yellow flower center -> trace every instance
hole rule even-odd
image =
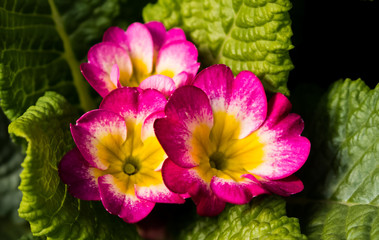
[[[236,181],[242,181],[241,175],[249,173],[249,170],[252,170],[262,163],[264,145],[259,142],[259,137],[255,132],[242,139],[238,139],[240,131],[240,123],[235,117],[224,112],[216,112],[214,115],[214,126],[211,128],[204,124],[197,126],[194,131],[192,139],[190,140],[191,152],[192,158],[200,165],[195,168],[203,179],[210,183],[213,176],[217,176],[227,179],[232,179]]]
[[[163,182],[160,171],[155,171],[165,159],[165,153],[155,136],[149,137],[142,142],[141,137],[141,130],[142,124],[138,124],[134,121],[126,121],[127,131],[127,139],[124,141],[114,133],[109,133],[105,135],[98,141],[97,148],[97,154],[102,162],[109,164],[108,170],[96,170],[96,175],[99,176],[110,174],[116,178],[116,187],[122,192],[126,194],[135,195],[134,185],[149,187],[148,186],[161,184]]]

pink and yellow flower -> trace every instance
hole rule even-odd
[[[164,185],[160,169],[166,156],[154,133],[153,124],[156,118],[165,116],[163,111],[167,101],[165,95],[153,89],[143,90],[136,88],[124,87],[114,90],[103,99],[99,109],[90,111],[78,119],[75,125],[71,125],[71,132],[77,147],[66,154],[61,161],[59,167],[59,173],[63,182],[69,185],[68,191],[74,196],[83,200],[101,200],[105,208],[112,214],[117,215],[125,221],[129,223],[137,222],[147,216],[152,210],[156,203],[183,203],[184,199],[180,195],[173,193]]]
[[[163,180],[169,189],[179,194],[189,193],[196,205],[198,214],[209,216],[217,215],[224,209],[225,203],[242,204],[248,203],[252,197],[266,193],[273,193],[286,196],[300,192],[303,188],[302,182],[293,175],[305,162],[310,150],[310,144],[307,138],[300,136],[303,129],[303,121],[297,114],[289,113],[291,109],[291,104],[285,96],[278,93],[267,102],[265,93],[262,84],[254,74],[248,71],[243,71],[234,78],[230,69],[224,65],[214,65],[204,70],[195,77],[192,86],[184,86],[176,90],[170,98],[165,108],[166,117],[155,120],[154,128],[158,139],[168,156],[162,167]]]
[[[187,41],[184,32],[177,27],[167,31],[162,23],[158,22],[151,22],[144,24],[136,23],[131,24],[125,31],[117,27],[111,27],[104,34],[102,42],[93,46],[88,53],[88,63],[81,64],[81,70],[83,75],[94,89],[104,98],[112,90],[122,86],[139,87],[144,89],[149,88],[153,88],[159,90],[167,96],[171,94],[177,87],[184,85],[191,80],[197,72],[200,65],[197,61],[198,53],[196,48],[191,42]]]

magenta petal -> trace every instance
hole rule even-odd
[[[155,137],[154,128],[154,123],[156,119],[165,117],[165,115],[164,111],[159,111],[161,112],[155,112],[151,114],[144,120],[141,132],[141,139],[143,143],[147,138],[151,137]]]
[[[136,185],[135,190],[137,197],[145,200],[157,203],[184,203],[185,201],[180,195],[172,192],[163,184],[156,186],[140,187]]]
[[[163,111],[167,101],[164,95],[156,90],[148,89],[141,92],[136,88],[123,87],[116,89],[109,94],[105,97],[100,105],[100,109],[106,109],[119,114],[126,119],[129,118],[135,118],[138,122],[143,123],[147,117],[151,114],[155,112]]]
[[[157,119],[154,125],[156,135],[159,141],[169,158],[178,165],[182,167],[193,167],[197,165],[192,158],[190,153],[191,147],[189,141],[192,137],[193,132],[195,128],[201,125],[205,125],[209,127],[209,131],[213,125],[213,113],[207,97],[204,92],[197,88],[192,86],[185,86],[180,88],[179,88],[173,93],[166,106],[165,111],[167,118],[161,119]]]
[[[197,182],[197,184],[196,188],[194,187],[190,190],[190,194],[192,198],[197,207],[197,213],[202,216],[209,216],[209,217],[218,215],[219,214],[224,210],[226,204],[225,201],[221,200],[218,196],[214,194],[208,185],[202,182]]]
[[[65,155],[60,162],[58,168],[59,175],[61,179],[64,183],[68,185],[68,190],[71,195],[82,200],[100,200],[100,196],[98,188],[97,180],[94,174],[94,169],[89,164],[83,157],[78,149],[79,148],[74,148]]]
[[[241,130],[239,138],[243,138],[247,136],[252,132],[259,128],[264,121],[266,117],[267,109],[267,102],[265,92],[262,84],[258,78],[252,73],[248,71],[241,71],[236,77],[233,83],[233,91],[231,99],[229,105],[228,109],[228,113],[235,116],[240,122],[241,126]]]
[[[235,204],[245,204],[249,202],[252,198],[253,196],[249,189],[246,185],[248,183],[239,183],[232,180],[223,179],[216,176],[214,176],[211,181],[211,185],[210,186],[212,190],[218,197],[224,201]]]
[[[178,28],[171,28],[166,34],[166,36],[164,44],[168,44],[168,43],[176,41],[186,41],[186,37],[184,31],[182,29]]]
[[[157,74],[149,77],[142,81],[139,86],[142,89],[147,89],[152,88],[150,89],[155,89],[162,93],[167,97],[169,97],[175,89],[175,84],[173,80],[169,77],[162,75]]]
[[[127,44],[130,55],[133,62],[133,66],[139,73],[144,74],[152,73],[153,63],[154,45],[152,37],[147,27],[143,24],[137,22],[130,24],[126,32],[127,38]]]
[[[171,191],[176,192],[174,193],[186,194],[194,183],[198,180],[195,173],[193,173],[193,170],[179,167],[169,159],[166,159],[163,164],[162,169],[162,174],[163,180],[165,184]]]
[[[232,88],[233,84],[234,76],[232,72],[229,67],[224,65],[220,64],[218,65],[214,65],[207,68],[200,72],[193,81],[193,85],[200,88],[206,93],[209,98],[211,104],[214,111],[224,111],[226,110],[230,100],[232,92]]]
[[[105,97],[108,93],[117,88],[117,81],[115,84],[109,76],[109,74],[92,64],[86,63],[82,63],[80,66],[81,71],[83,75],[90,85],[98,92],[100,96]]]
[[[119,115],[115,113],[105,110],[93,110],[86,113],[81,117],[77,120],[76,125],[71,125],[71,132],[75,142],[77,146],[84,158],[88,161],[91,166],[104,170],[108,168],[109,162],[105,159],[100,159],[98,155],[97,148],[97,144],[101,143],[101,137],[107,135],[111,134],[120,138],[117,140],[124,141],[126,138],[126,130],[125,120]],[[117,146],[118,142],[113,145]],[[116,137],[112,139],[116,141]]]
[[[153,209],[155,205],[155,203],[138,198],[137,197],[131,198],[126,197],[122,207],[122,211],[119,215],[125,222],[130,223],[135,223],[145,218]]]
[[[194,64],[197,64],[197,60],[198,54],[196,47],[192,43],[188,41],[177,41],[167,44],[163,45],[159,52],[156,65],[156,74],[168,75],[164,73],[172,73],[172,77],[184,71],[192,70]]]
[[[187,72],[184,71],[174,76],[172,79],[174,83],[174,86],[177,88],[185,85],[189,85],[190,82],[192,78],[190,76]]]
[[[154,44],[154,49],[158,52],[159,50],[166,38],[166,30],[164,25],[160,22],[154,21],[150,21],[152,22],[145,23],[145,25],[149,31],[152,37]]]
[[[295,176],[293,175],[283,179],[272,181],[266,181],[268,182],[261,181],[263,186],[271,192],[282,196],[289,196],[296,193],[301,192],[304,188],[302,181]]]
[[[126,39],[126,34],[124,30],[118,27],[111,27],[107,29],[103,36],[103,42],[112,42],[122,47],[126,50],[127,50]]]

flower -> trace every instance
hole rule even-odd
[[[176,90],[170,98],[165,108],[166,117],[157,119],[154,124],[155,134],[168,156],[162,167],[163,180],[168,188],[174,192],[181,194],[188,193],[197,206],[198,215],[213,216],[219,214],[224,208],[226,202],[237,204],[246,204],[255,196],[266,193],[274,193],[286,196],[299,192],[303,189],[303,184],[298,178],[292,175],[306,162],[310,149],[310,144],[307,138],[300,136],[303,129],[303,120],[296,114],[290,113],[291,105],[287,98],[278,92],[267,104],[266,96],[262,84],[254,74],[248,71],[242,71],[235,78],[229,68],[224,65],[214,65],[200,72],[193,81],[193,86],[184,86]]]
[[[88,51],[88,63],[82,63],[80,67],[83,75],[94,89],[104,98],[112,90],[122,86],[140,87],[144,89],[149,88],[153,88],[163,92],[167,97],[171,94],[175,88],[184,85],[193,78],[197,72],[200,65],[197,61],[198,52],[196,48],[191,42],[187,41],[184,32],[178,28],[174,28],[166,32],[165,26],[161,23],[156,21],[143,24],[137,22],[130,25],[125,31],[117,27],[111,27],[104,34],[102,42],[95,45]]]
[[[69,185],[68,190],[73,196],[83,200],[101,200],[105,208],[112,214],[117,215],[125,221],[129,223],[137,222],[147,216],[152,210],[156,203],[183,203],[184,199],[177,194],[171,192],[164,186],[160,169],[166,156],[155,136],[153,128],[153,123],[156,118],[164,116],[163,110],[167,100],[164,95],[153,89],[143,90],[136,88],[124,87],[114,90],[103,99],[99,109],[88,112],[78,119],[75,125],[71,125],[71,132],[77,147],[66,154],[59,164],[59,173],[62,181]]]

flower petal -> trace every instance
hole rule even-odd
[[[127,40],[127,44],[131,59],[132,59],[134,69],[136,70],[138,75],[144,75],[148,74],[152,72],[153,65],[153,61],[154,47],[153,39],[147,27],[143,24],[135,22],[131,24],[128,28],[126,32]]]
[[[150,21],[152,22],[145,23],[145,25],[149,31],[152,37],[154,45],[154,59],[156,60],[159,50],[163,44],[166,38],[166,31],[165,27],[161,22],[155,21]]]
[[[103,42],[112,42],[120,46],[126,50],[128,50],[127,45],[126,46],[127,39],[126,34],[124,30],[118,27],[109,27],[105,32],[103,36]]]
[[[162,93],[167,97],[168,97],[172,94],[176,87],[174,81],[169,77],[162,75],[157,74],[149,77],[142,81],[139,86],[142,89],[148,89],[150,88],[155,89]]]
[[[203,90],[207,95],[209,99],[211,105],[214,112],[222,111],[226,111],[232,94],[232,88],[233,84],[234,76],[230,68],[225,65],[219,64],[208,67],[200,72],[193,81],[193,85]]]
[[[155,112],[149,115],[145,120],[142,127],[141,134],[141,139],[143,143],[147,138],[151,137],[155,137],[154,127],[154,123],[156,119],[165,117],[165,115],[164,111],[159,111],[161,112]]]
[[[186,41],[186,37],[184,31],[180,28],[172,28],[166,33],[166,37],[164,43],[165,44],[167,44],[171,42],[178,41]]]
[[[193,170],[185,168],[180,167],[174,163],[169,159],[166,159],[163,164],[162,169],[162,174],[163,180],[166,186],[172,191],[176,193],[185,194],[198,179],[197,174],[192,172],[194,171]]]
[[[249,71],[241,71],[236,77],[233,83],[233,91],[231,99],[229,105],[228,109],[228,113],[235,116],[239,120],[241,129],[239,136],[240,139],[245,137],[254,131],[259,128],[264,121],[266,117],[267,109],[267,102],[265,92],[262,84],[258,78],[254,74]]]
[[[253,196],[248,187],[246,187],[247,183],[239,182],[237,182],[231,179],[227,179],[221,178],[217,176],[214,176],[211,181],[210,187],[215,194],[216,195],[221,199],[226,202],[232,203],[235,204],[245,204],[249,202],[252,198]]]
[[[77,120],[76,125],[71,125],[71,132],[77,146],[84,158],[88,161],[91,166],[104,170],[109,166],[109,157],[114,155],[115,152],[119,152],[119,148],[125,140],[127,131],[124,119],[118,114],[105,110],[92,110],[92,111],[85,113],[82,117]]]
[[[196,48],[191,42],[187,41],[174,41],[176,42],[171,42],[167,44],[163,45],[159,52],[157,60],[156,69],[156,73],[159,74],[165,75],[172,78],[183,71],[193,74],[193,73],[188,71],[193,71],[193,65],[198,63],[197,62],[198,53]]]
[[[156,203],[154,203],[140,199],[133,195],[129,195],[122,192],[116,187],[118,183],[114,176],[110,175],[106,175],[99,177],[98,181],[101,198],[103,204],[107,211],[122,218],[125,222],[132,223],[138,222],[148,215],[154,207]]]
[[[299,169],[305,162],[309,154],[310,148],[310,143],[308,139],[299,135],[305,126],[301,118],[296,114],[287,114],[290,109],[289,101],[281,94],[277,94],[269,101],[268,116],[265,122],[258,131],[259,141],[264,145],[263,149],[264,155],[262,160],[263,162],[256,168],[249,171],[249,172],[264,178],[272,180],[275,180],[287,177],[291,175]]]
[[[82,63],[80,66],[81,71],[83,75],[90,85],[98,92],[100,96],[105,97],[108,93],[117,88],[117,82],[113,82],[108,73],[105,72],[98,67],[92,64],[86,63]]]
[[[292,175],[286,178],[277,180],[269,180],[261,178],[258,181],[253,175],[249,174],[245,174],[243,177],[247,178],[258,184],[263,188],[266,189],[266,193],[272,193],[277,194],[283,196],[289,196],[293,194],[295,194],[302,191],[304,187],[302,181],[296,177],[297,176]]]
[[[172,192],[162,183],[163,184],[158,185],[145,187],[141,187],[137,185],[136,184],[135,189],[137,197],[148,201],[159,203],[184,203],[185,201],[180,195]]]
[[[191,156],[192,145],[191,142],[194,130],[198,127],[204,126],[204,130],[210,130],[213,124],[213,113],[207,97],[203,91],[198,88],[191,86],[186,86],[179,88],[173,93],[166,106],[165,111],[167,118],[161,119],[157,119],[154,125],[156,135],[160,143],[170,159],[178,165],[182,167],[193,167],[199,165]]]
[[[215,216],[219,214],[224,210],[226,203],[213,193],[209,185],[208,185],[203,182],[198,182],[197,187],[198,188],[192,188],[190,192],[192,199],[196,205],[197,207],[197,213],[202,216],[209,216],[207,217]]]
[[[139,122],[142,124],[149,115],[155,112],[163,111],[167,101],[164,95],[156,90],[150,89],[144,90],[141,92],[136,88],[123,87],[116,89],[109,94],[105,97],[100,105],[99,109],[105,109],[116,113],[120,115],[126,119],[131,118],[135,118],[137,122]]]
[[[108,74],[108,77],[111,73],[113,67],[116,63],[120,71],[119,74],[120,78],[119,80],[122,85],[126,85],[131,76],[133,72],[133,68],[131,60],[126,50],[114,43],[110,42],[103,42],[93,46],[89,51],[88,56],[88,63],[92,64],[100,69],[104,72]],[[117,82],[113,82],[114,85],[117,86]]]
[[[74,148],[65,155],[60,162],[58,168],[59,175],[61,179],[64,183],[68,185],[68,190],[71,195],[82,200],[100,200],[100,196],[97,181],[97,177],[95,172],[95,168],[91,167],[87,161],[83,157],[78,149],[79,148]]]

